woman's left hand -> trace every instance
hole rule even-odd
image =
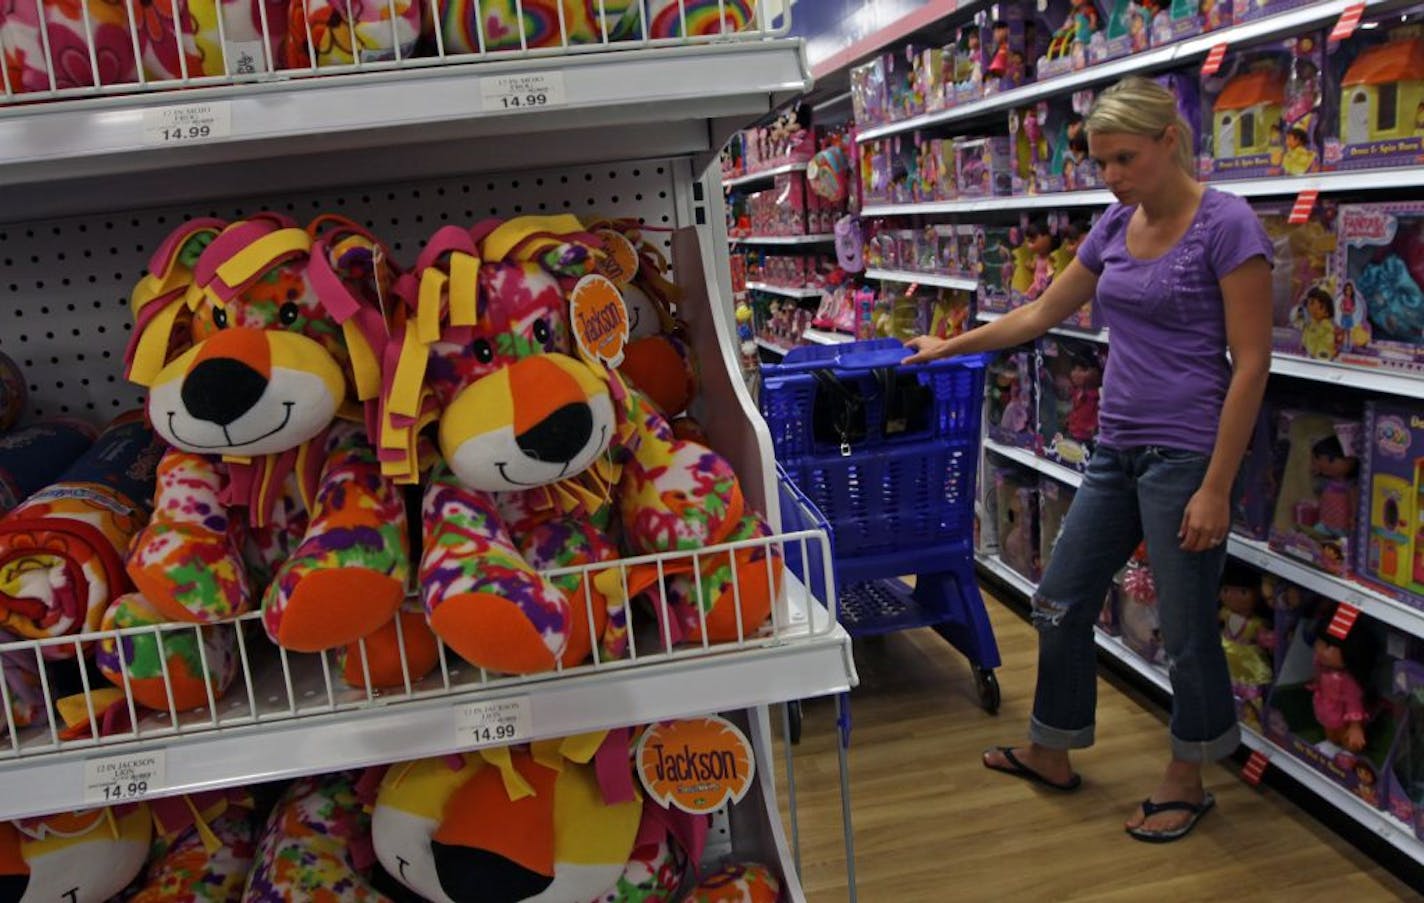
[[[1201,552],[1225,542],[1231,525],[1230,494],[1202,488],[1193,495],[1187,504],[1178,534],[1182,549],[1189,552]]]

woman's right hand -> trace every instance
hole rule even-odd
[[[921,335],[907,341],[904,345],[915,353],[903,359],[902,364],[915,364],[927,362],[949,356],[949,349],[951,345],[951,340],[938,338],[927,335]]]

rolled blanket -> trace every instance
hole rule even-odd
[[[64,419],[47,421],[21,429],[0,438],[0,515],[12,509],[21,502],[62,475],[93,443],[97,431],[82,421]]]
[[[0,653],[0,668],[9,698],[12,722],[17,730],[34,725],[47,724],[48,715],[37,660],[30,649]],[[0,711],[0,738],[8,735],[10,721],[6,720]],[[15,637],[0,630],[0,646],[17,641]]]
[[[143,421],[142,411],[119,416],[59,481],[45,488],[0,519],[0,628],[23,638],[40,639],[65,636],[98,629],[108,604],[131,587],[123,565],[123,553],[148,519],[157,463],[165,447]],[[61,659],[75,656],[73,645],[61,644],[45,647],[45,657]]]

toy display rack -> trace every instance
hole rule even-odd
[[[1341,787],[1260,734],[1243,725],[1241,729],[1243,745],[1264,755],[1271,765],[1278,768],[1331,804],[1337,811],[1357,822],[1420,864],[1424,864],[1424,843],[1415,837],[1411,828],[1388,813],[1370,806],[1358,797]],[[1099,650],[1127,667],[1163,694],[1170,696],[1171,688],[1166,671],[1144,659],[1120,640],[1095,627],[1095,639]],[[977,563],[1001,581],[1027,597],[1031,597],[1036,586],[992,554],[976,555]]]
[[[236,216],[267,208],[302,217],[329,209],[365,220],[406,260],[441,223],[471,223],[485,217],[561,211],[634,216],[674,232],[667,241],[688,295],[682,311],[701,367],[701,393],[694,412],[741,475],[747,499],[780,524],[769,434],[737,371],[724,215],[717,180],[704,174],[728,135],[810,86],[801,47],[765,29],[715,42],[642,44],[404,62],[320,77],[210,82],[178,92],[151,85],[127,95],[92,89],[42,103],[0,103],[0,229],[7,279],[0,283],[0,348],[20,363],[32,387],[31,417],[73,415],[99,422],[142,401],[121,374],[129,321],[126,298],[158,240],[187,215]],[[198,713],[169,712],[139,718],[129,734],[64,742],[48,731],[11,733],[0,744],[0,820],[85,807],[85,763],[135,753],[164,752],[167,773],[146,794],[158,797],[466,749],[479,744],[458,733],[460,712],[489,703],[514,701],[529,713],[529,739],[707,712],[745,710],[764,770],[760,790],[730,812],[732,849],[777,864],[790,900],[804,900],[782,836],[772,774],[766,704],[846,692],[857,683],[848,637],[829,608],[806,593],[804,576],[787,572],[772,625],[717,647],[674,648],[660,636],[638,636],[638,657],[521,678],[495,678],[446,658],[434,677],[388,693],[341,689],[328,657],[283,654],[258,631],[245,634],[240,674],[226,698]],[[481,106],[482,79],[533,74],[562,84],[565,93],[547,109],[512,112]],[[144,126],[174,109],[221,105],[226,127],[186,147],[148,141]],[[771,544],[826,543],[824,532],[771,535]],[[39,644],[21,641],[3,651],[34,655]],[[846,823],[848,869],[854,859]]]

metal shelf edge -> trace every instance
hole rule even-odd
[[[942,274],[917,273],[912,271],[871,268],[865,270],[866,278],[911,284],[915,283],[926,285],[971,291],[978,290],[978,280],[970,277]]]

